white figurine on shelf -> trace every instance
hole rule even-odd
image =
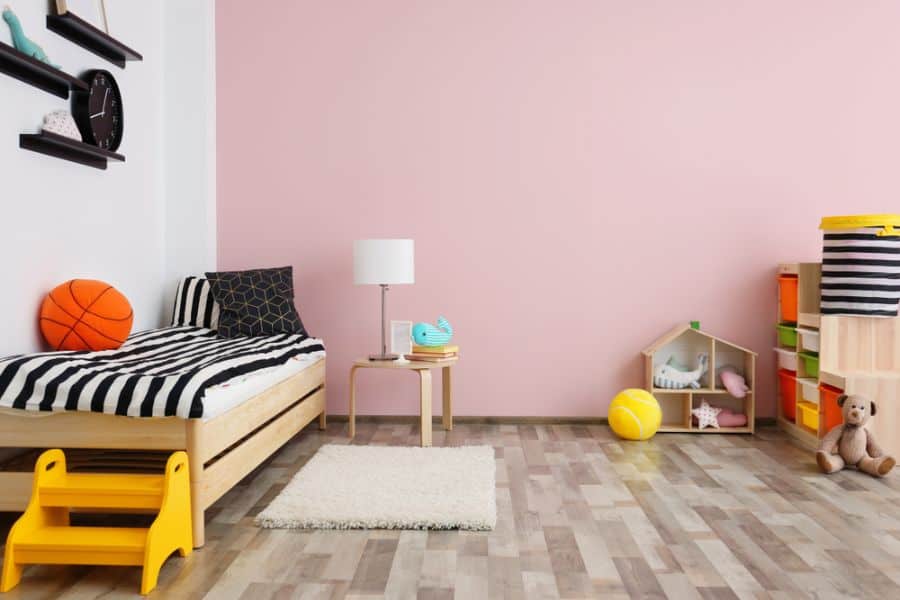
[[[69,138],[78,141],[82,141],[82,137],[71,114],[65,110],[57,110],[47,114],[44,119],[42,130]]]

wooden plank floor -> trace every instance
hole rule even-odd
[[[765,428],[757,436],[661,435],[646,443],[621,443],[604,426],[536,425],[459,425],[451,434],[435,429],[434,445],[490,444],[496,449],[498,524],[494,532],[350,531],[258,530],[251,521],[323,443],[345,443],[346,424],[336,423],[323,433],[308,428],[219,502],[208,515],[207,545],[187,558],[172,557],[163,569],[154,597],[265,600],[295,598],[705,598],[900,598],[900,473],[881,481],[852,471],[827,477],[818,473],[810,452],[793,446],[777,431]],[[139,569],[106,567],[30,566],[21,585],[3,598],[134,598],[139,585]],[[358,428],[357,444],[416,445],[419,436],[413,425],[361,423]]]

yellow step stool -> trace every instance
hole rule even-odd
[[[12,527],[7,540],[0,587],[0,592],[6,592],[18,585],[25,564],[63,564],[143,566],[141,594],[147,594],[155,587],[161,566],[176,549],[184,557],[192,552],[192,541],[188,457],[182,450],[169,456],[164,475],[67,473],[64,453],[57,448],[41,453],[35,468],[32,496],[25,512]],[[110,509],[120,512],[157,510],[157,516],[149,528],[101,527],[71,527],[69,520],[69,508],[85,509],[94,512]]]

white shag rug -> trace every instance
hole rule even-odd
[[[325,445],[311,458],[267,508],[256,517],[256,524],[264,528],[302,528],[335,529],[376,528],[385,529],[447,529],[490,530],[496,526],[495,464],[493,447],[487,446],[437,447],[428,448],[333,445]]]

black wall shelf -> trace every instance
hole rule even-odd
[[[86,83],[50,65],[29,56],[0,41],[0,71],[40,89],[65,99],[69,97],[69,90],[88,91],[89,87]]]
[[[99,169],[107,169],[107,164],[109,160],[124,162],[125,156],[50,132],[43,131],[37,134],[20,134],[20,148],[56,157]]]
[[[47,15],[46,22],[47,28],[72,42],[124,69],[127,61],[142,61],[142,55],[70,12],[59,15]]]

